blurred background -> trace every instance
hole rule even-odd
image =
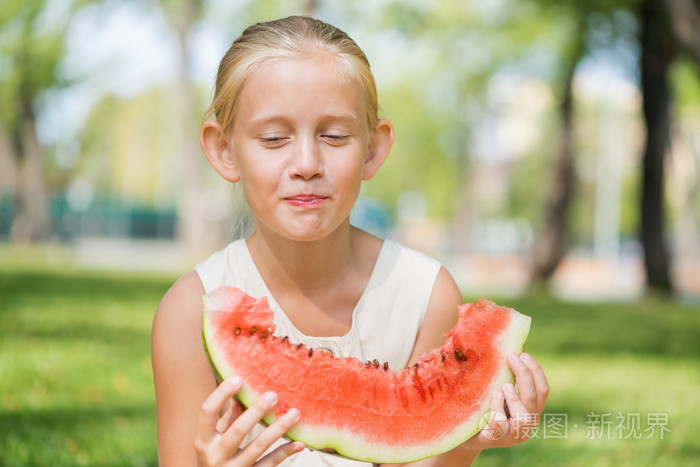
[[[380,115],[394,122],[397,142],[379,175],[365,184],[352,218],[355,224],[439,258],[455,276],[466,297],[495,297],[535,317],[528,349],[540,352],[553,384],[551,411],[571,417],[564,425],[572,432],[550,443],[532,443],[480,460],[488,465],[679,465],[700,457],[699,422],[687,416],[698,404],[700,337],[700,2],[696,0],[492,0],[487,2],[447,0],[0,0],[0,369],[0,465],[154,465],[153,409],[148,341],[153,309],[172,280],[241,234],[240,206],[233,189],[210,168],[199,147],[198,131],[212,95],[215,72],[222,54],[247,25],[292,14],[312,15],[336,25],[353,37],[369,57],[379,89]],[[639,440],[620,427],[640,415],[643,432],[652,414],[666,414],[670,435]],[[612,444],[588,437],[596,420],[613,432]]]
[[[0,240],[9,245],[35,243],[66,247],[77,262],[90,266],[169,269],[190,264],[237,235],[231,223],[237,206],[230,187],[219,181],[198,148],[198,127],[208,106],[217,65],[232,39],[252,22],[298,13],[315,15],[345,29],[367,51],[378,83],[382,114],[396,125],[397,143],[385,168],[366,186],[353,218],[357,224],[443,259],[465,290],[493,289],[517,295],[533,285],[548,284],[555,293],[572,298],[634,298],[648,290],[692,296],[700,295],[700,191],[697,184],[700,155],[700,7],[693,0],[576,2],[524,1],[465,2],[455,1],[256,1],[190,0],[136,1],[4,0],[0,14],[0,92]]]

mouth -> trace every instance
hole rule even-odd
[[[294,206],[305,207],[314,207],[319,205],[323,203],[328,197],[323,195],[315,194],[298,194],[290,196],[283,198],[286,202]]]

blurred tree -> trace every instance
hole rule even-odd
[[[689,56],[694,62],[700,66],[700,2],[697,0],[664,0],[664,3],[669,12],[673,35],[681,50]]]
[[[48,237],[50,226],[48,199],[44,170],[44,152],[37,133],[37,117],[36,110],[37,98],[46,90],[58,84],[57,68],[63,53],[63,34],[70,21],[71,13],[84,2],[77,1],[67,4],[68,8],[59,14],[54,10],[50,11],[51,2],[44,0],[5,0],[0,11],[0,60],[3,70],[0,74],[0,92],[3,104],[0,109],[0,163],[5,174],[0,180],[6,185],[2,191],[8,192],[15,204],[10,237],[14,241],[39,241]]]
[[[668,293],[671,288],[669,269],[669,255],[665,229],[664,174],[664,159],[668,147],[669,131],[671,123],[668,77],[669,69],[676,53],[676,44],[672,37],[669,16],[663,0],[644,0],[639,7],[641,57],[640,61],[641,83],[643,98],[643,110],[647,131],[647,136],[642,165],[641,214],[641,237],[644,248],[644,257],[648,288]]]
[[[0,11],[0,62],[3,66],[0,75],[0,95],[3,104],[0,108],[0,167],[6,172],[0,178],[0,194],[8,194],[14,206],[10,237],[12,241],[31,242],[43,240],[49,236],[51,228],[45,168],[45,152],[37,132],[37,102],[43,93],[52,88],[70,84],[60,77],[58,71],[64,52],[64,38],[74,13],[92,0],[76,0],[61,2],[46,0],[5,0]]]
[[[193,52],[189,42],[193,29],[202,15],[204,6],[202,0],[159,0],[176,36],[180,58],[180,64],[176,81],[176,123],[175,134],[178,139],[178,150],[181,163],[181,189],[178,206],[177,237],[186,251],[194,253],[211,248],[207,224],[203,217],[203,164],[197,136],[198,117],[201,113],[197,104],[197,92],[190,79],[190,71]]]
[[[14,145],[4,125],[0,123],[0,202],[6,197],[13,197],[17,188],[17,158]]]
[[[666,237],[666,221],[664,195],[664,161],[669,145],[669,133],[671,125],[669,78],[671,66],[681,52],[692,58],[700,67],[700,3],[696,0],[644,0],[639,3],[638,14],[641,27],[639,40],[641,47],[640,70],[643,99],[643,112],[647,130],[647,138],[642,163],[641,231],[648,288],[653,292],[668,293],[672,290],[669,253]]]
[[[300,14],[306,16],[315,17],[318,11],[320,0],[301,0],[301,10]]]
[[[586,52],[579,46],[585,43],[586,20],[593,12],[609,15],[618,9],[636,10],[639,20],[640,72],[644,117],[648,133],[642,163],[642,181],[640,206],[641,220],[640,229],[648,287],[652,290],[668,293],[671,289],[669,270],[669,252],[665,237],[666,217],[664,207],[664,156],[668,148],[671,119],[668,80],[669,70],[680,49],[700,64],[700,3],[696,0],[618,0],[614,2],[558,2],[559,6],[569,9],[569,13],[579,19],[578,37],[569,39],[579,44],[572,49]],[[566,225],[565,214],[571,199],[571,183],[570,144],[565,143],[571,132],[562,131],[560,155],[546,210],[546,219],[543,233],[536,238],[534,254],[534,281],[545,281],[553,273],[565,252]],[[570,111],[565,93],[562,103],[561,120],[563,129],[569,127]],[[565,69],[573,70],[585,53],[579,53],[577,59],[564,60]],[[570,88],[572,74],[563,73],[565,89]],[[552,6],[548,0],[537,0],[545,6]]]
[[[560,16],[569,18],[573,25],[570,36],[561,38],[563,52],[559,58],[559,70],[558,77],[560,93],[558,117],[560,130],[557,156],[545,205],[544,221],[539,232],[535,237],[533,248],[533,256],[532,285],[538,285],[544,283],[551,277],[566,254],[569,234],[568,212],[574,196],[576,181],[574,174],[574,113],[573,83],[577,68],[582,59],[595,50],[589,36],[596,31],[589,21],[592,13],[610,17],[618,10],[632,8],[636,0],[618,0],[614,2],[599,0],[585,2],[569,1],[534,0],[542,11],[557,12]]]
[[[394,108],[382,105],[397,129],[397,141],[386,166],[393,168],[379,173],[376,179],[399,194],[403,191],[420,191],[428,200],[430,214],[446,215],[454,219],[455,245],[460,252],[473,252],[478,218],[506,218],[508,208],[500,202],[491,203],[477,192],[480,186],[489,185],[484,179],[486,172],[496,170],[507,187],[513,143],[499,138],[498,129],[489,124],[497,122],[511,91],[498,84],[500,77],[511,83],[521,83],[524,76],[535,80],[548,79],[549,68],[537,60],[558,48],[559,24],[539,15],[531,3],[505,0],[496,4],[485,2],[385,2],[371,19],[361,14],[347,14],[349,18],[361,16],[368,35],[377,34],[376,42],[384,47],[388,44],[399,59],[392,61],[393,85],[383,94]],[[375,61],[373,67],[387,66]],[[401,135],[403,127],[410,130]],[[398,170],[403,177],[395,177]],[[378,192],[383,188],[371,188]]]
[[[558,148],[549,191],[546,198],[544,220],[539,234],[534,237],[531,284],[538,286],[545,282],[551,277],[566,253],[568,236],[567,216],[575,189],[574,162],[574,110],[573,81],[577,66],[585,53],[585,41],[584,37],[587,2],[575,2],[570,6],[573,13],[573,35],[569,37],[560,60],[560,93],[558,113],[559,125]]]

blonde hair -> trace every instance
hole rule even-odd
[[[376,87],[368,59],[362,50],[346,33],[335,27],[319,20],[302,16],[291,16],[286,18],[255,24],[247,28],[239,38],[235,40],[220,62],[216,80],[214,96],[207,114],[217,120],[226,134],[231,134],[233,127],[239,95],[246,81],[263,63],[302,56],[314,48],[328,52],[336,57],[338,71],[347,78],[355,81],[361,87],[363,99],[365,103],[368,129],[373,133],[378,120],[378,107]]]

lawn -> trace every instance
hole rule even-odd
[[[48,465],[156,465],[154,405],[149,352],[149,334],[154,308],[174,277],[94,272],[27,262],[0,251],[0,466]],[[695,465],[700,456],[700,396],[700,306],[652,299],[634,304],[564,304],[544,295],[499,300],[534,318],[527,350],[541,360],[553,388],[541,427],[532,441],[512,448],[484,452],[475,465],[630,466]]]

